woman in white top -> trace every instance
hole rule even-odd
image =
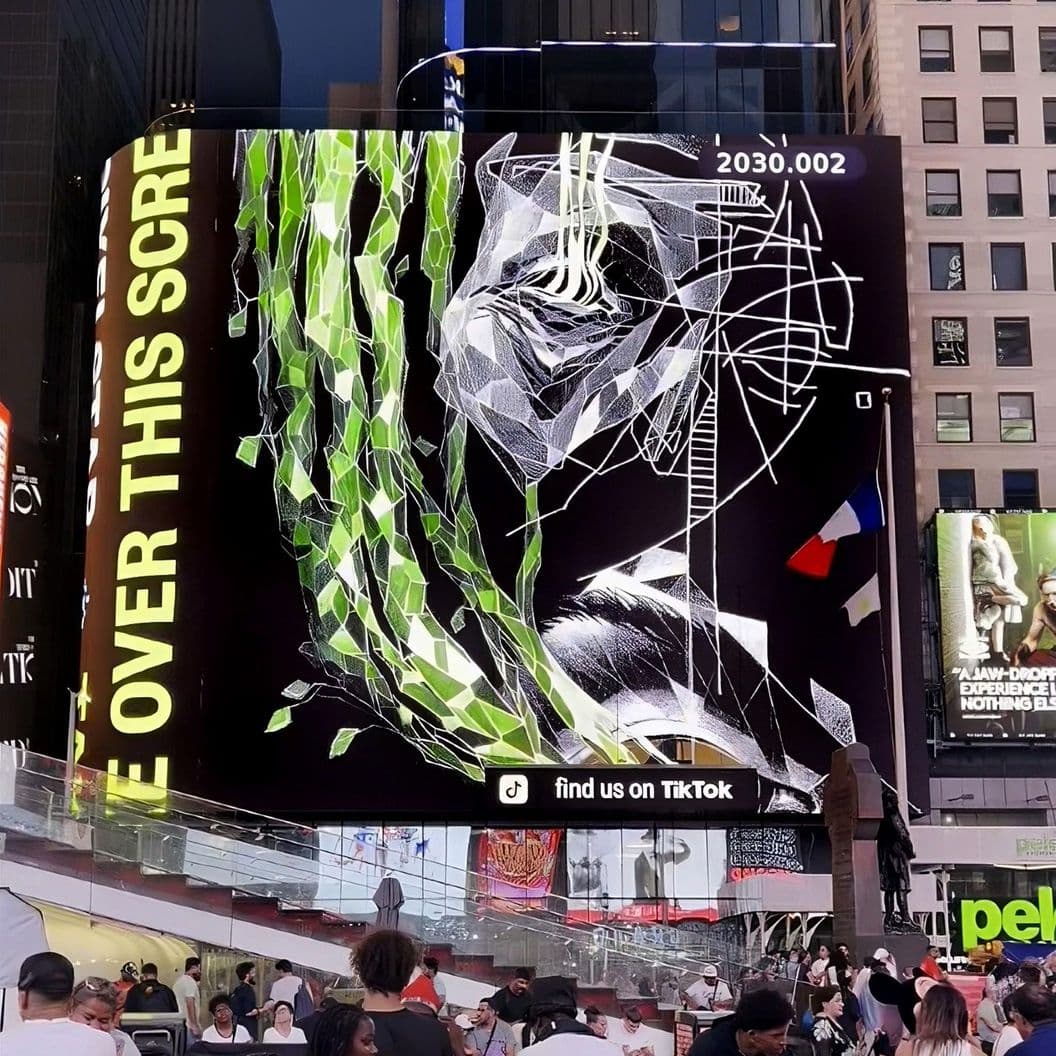
[[[209,1011],[214,1023],[202,1033],[202,1042],[226,1044],[250,1044],[253,1040],[245,1028],[236,1024],[230,1004],[231,998],[226,994],[216,994],[209,1003]]]
[[[264,1031],[263,1044],[307,1044],[307,1038],[303,1031],[294,1025],[292,1005],[284,1001],[278,1001],[274,1007],[274,1026]]]
[[[950,985],[937,983],[927,990],[916,1012],[916,1031],[913,1038],[902,1041],[896,1052],[896,1056],[982,1056],[982,1052],[969,1039],[969,1019],[966,1001],[962,994]]]
[[[825,986],[828,981],[828,971],[830,959],[830,952],[828,947],[823,944],[819,947],[818,956],[812,961],[808,970],[808,981],[816,986]]]
[[[1024,1039],[1012,1022],[1012,993],[1005,995],[1002,1004],[1002,1008],[1006,1022],[998,1035],[993,1048],[993,1056],[1004,1056],[1013,1047],[1021,1043]]]

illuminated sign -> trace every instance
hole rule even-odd
[[[1032,942],[1051,943],[1056,941],[1056,910],[1051,886],[1039,887],[1034,902],[1023,899],[1014,899],[1001,904],[989,899],[962,899],[956,905],[956,911],[961,927],[960,933],[963,949],[967,951],[983,943],[998,939],[1017,942]]]
[[[1056,739],[1056,512],[957,511],[937,513],[935,527],[947,736],[953,739],[998,741]]]
[[[84,671],[78,700],[79,726],[76,755],[92,753],[94,732],[106,745],[105,768],[123,795],[151,799],[162,797],[169,782],[170,751],[166,728],[174,712],[173,673],[180,541],[177,524],[166,522],[166,508],[179,494],[184,397],[181,374],[185,353],[180,314],[188,302],[189,278],[185,265],[190,243],[188,188],[192,155],[190,131],[138,140],[122,159],[126,164],[119,174],[111,164],[105,172],[98,280],[97,337],[94,356],[90,483],[86,518],[92,555],[86,571],[85,647],[106,640],[111,661],[106,670]],[[105,482],[96,475],[104,464],[111,470]],[[146,737],[155,748],[144,752],[139,743]],[[128,232],[119,243],[114,231]],[[114,193],[120,181],[125,194]]]
[[[0,576],[3,569],[4,541],[7,515],[10,468],[11,434],[11,416],[6,407],[0,402]]]
[[[882,136],[782,144],[756,172],[757,139],[727,139],[731,171],[702,173],[706,143],[678,137],[325,131],[170,132],[115,154],[104,176],[92,393],[78,758],[160,800],[166,786],[274,812],[355,810],[381,821],[522,820],[541,807],[565,815],[815,815],[834,748],[863,740],[883,773],[892,772],[883,533],[891,524],[907,549],[915,536],[899,144]],[[891,393],[898,508],[889,511],[877,467],[885,393]],[[763,861],[738,868],[791,868],[776,843]],[[912,605],[914,569],[906,564],[901,598]],[[923,681],[906,678],[909,714]],[[907,636],[906,671],[919,647]]]

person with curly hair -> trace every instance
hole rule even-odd
[[[352,956],[352,963],[366,991],[363,1008],[373,1020],[375,1031],[375,1043],[381,1056],[454,1056],[448,1031],[435,1017],[419,1015],[403,1006],[402,995],[418,963],[418,951],[413,941],[405,934],[391,930],[378,930],[358,944]]]

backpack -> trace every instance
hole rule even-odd
[[[306,984],[302,981],[301,985],[295,996],[294,1003],[294,1022],[299,1021],[308,1017],[314,1014],[315,1010],[314,1000]]]

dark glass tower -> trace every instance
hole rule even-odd
[[[29,739],[42,750],[64,752],[67,689],[75,679],[84,512],[82,476],[86,453],[77,445],[88,415],[98,238],[100,172],[107,156],[143,130],[145,118],[142,83],[148,0],[112,0],[104,5],[83,0],[0,0],[0,33],[6,60],[0,67],[0,397],[12,412],[14,481],[0,602],[0,739]]]
[[[436,127],[436,111],[464,110],[464,127],[469,130],[611,130],[705,134],[717,132],[823,133],[844,131],[837,29],[838,5],[832,0],[503,0],[405,0],[400,9],[400,79],[396,102],[407,127]],[[454,64],[442,55],[459,51]]]

